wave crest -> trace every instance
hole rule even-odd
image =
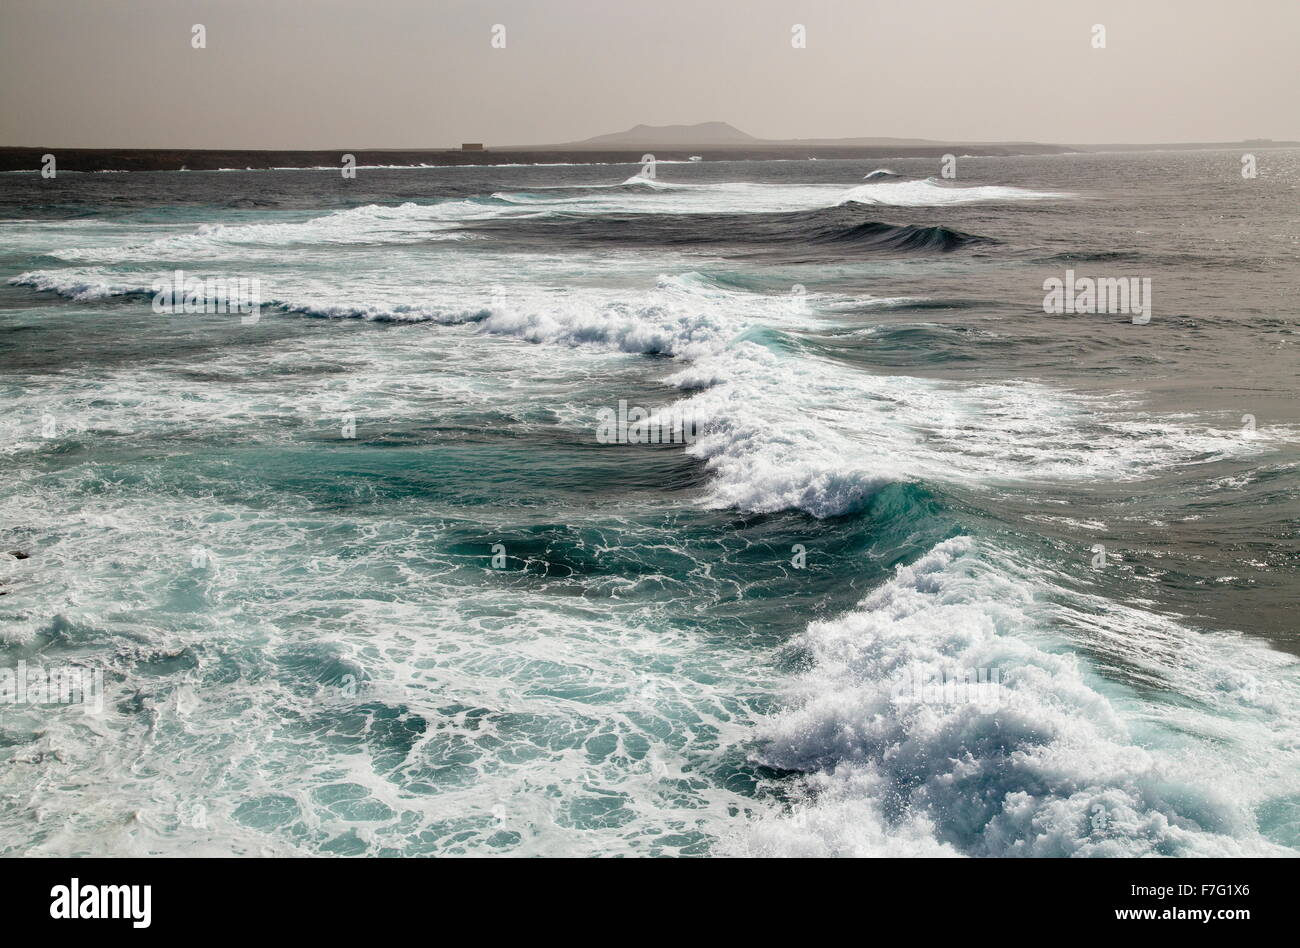
[[[1073,198],[1075,194],[1064,192],[1046,192],[1006,186],[950,186],[931,178],[921,180],[906,179],[892,180],[877,180],[852,188],[841,197],[840,204],[852,202],[865,204],[903,206],[934,206],[982,202],[1038,201]]]
[[[801,796],[790,811],[761,818],[739,848],[764,855],[1195,856],[1279,855],[1289,851],[1258,835],[1252,810],[1265,798],[1294,792],[1294,775],[1260,788],[1257,777],[1234,773],[1213,745],[1222,740],[1241,741],[1251,753],[1294,757],[1294,706],[1279,736],[1257,711],[1229,732],[1188,710],[1188,720],[1142,740],[1073,656],[1050,646],[1040,628],[1047,613],[1038,584],[1010,570],[993,568],[978,557],[974,541],[962,536],[941,543],[868,596],[856,611],[835,620],[812,623],[797,644],[811,656],[812,668],[795,682],[792,707],[760,726],[763,765],[805,774]],[[1274,679],[1285,657],[1223,637],[1222,646],[1201,645],[1205,669],[1231,664],[1244,675],[1267,670]],[[940,681],[954,670],[997,670],[996,690],[972,701],[970,693],[926,692],[917,682]],[[1152,633],[1141,624],[1155,619],[1118,616],[1133,649],[1141,649]],[[1196,636],[1178,628],[1158,630],[1184,640],[1183,661]],[[1214,739],[1189,739],[1199,723],[1211,728]],[[1230,710],[1238,716],[1249,710],[1237,702]]]

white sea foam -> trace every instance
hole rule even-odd
[[[854,187],[842,196],[840,203],[855,203],[901,206],[932,206],[981,202],[1033,201],[1070,198],[1076,196],[1066,192],[1050,192],[1003,186],[948,185],[929,178],[922,180],[898,180],[878,181]]]
[[[740,182],[691,183],[634,175],[622,183],[599,186],[583,186],[581,194],[564,193],[572,189],[558,188],[519,192],[498,192],[492,197],[518,205],[534,205],[551,210],[592,215],[622,213],[672,213],[676,214],[769,213],[815,209],[835,205],[844,192],[840,185],[826,184],[801,185]]]
[[[1291,798],[1300,788],[1298,670],[1297,660],[1235,637],[1197,634],[1168,619],[1102,602],[1052,603],[1045,587],[1001,552],[986,562],[969,537],[944,542],[873,592],[854,613],[811,625],[795,646],[807,652],[813,667],[791,683],[790,708],[759,726],[763,764],[806,773],[802,794],[790,810],[768,814],[732,844],[741,851],[766,855],[951,855],[1008,856],[1282,855],[1291,852],[1260,837],[1252,811],[1267,800]],[[1118,668],[1134,657],[1161,672],[1162,695],[1182,694],[1183,703],[1143,699],[1091,673],[1065,647],[1097,650],[1099,634],[1121,647],[1106,663]],[[940,679],[958,669],[996,670],[999,689],[992,704],[946,699],[917,700],[909,682]],[[1252,760],[1248,773],[1235,762]]]
[[[19,649],[45,639],[52,654],[74,653],[108,672],[106,712],[89,720],[79,711],[6,712],[6,755],[0,790],[13,804],[0,811],[1,852],[35,855],[304,855],[396,849],[409,853],[512,852],[525,855],[650,854],[719,836],[748,799],[716,782],[699,785],[699,767],[746,736],[734,689],[768,690],[768,673],[730,643],[636,621],[616,604],[617,584],[607,580],[602,614],[566,607],[569,597],[521,597],[487,580],[486,558],[447,552],[460,512],[422,498],[419,512],[395,509],[373,525],[278,493],[254,477],[231,497],[229,468],[210,478],[192,470],[186,495],[116,484],[97,494],[12,479],[0,508],[40,552],[6,572],[5,645]],[[409,375],[426,410],[439,382],[416,370],[421,355],[412,348]],[[380,366],[363,364],[360,381],[385,385]],[[207,551],[203,568],[191,563],[195,545]],[[103,604],[137,603],[128,616]],[[478,358],[465,360],[467,374],[483,367]],[[59,602],[57,616],[34,603]]]
[[[487,848],[503,826],[539,828],[517,844],[520,852],[641,851],[682,828],[682,808],[662,801],[662,779],[690,783],[683,748],[695,761],[749,738],[731,684],[768,689],[753,657],[723,649],[700,656],[696,637],[546,608],[518,611],[517,596],[470,595],[454,556],[429,562],[418,531],[393,518],[342,526],[310,501],[263,493],[255,476],[230,500],[229,446],[240,438],[283,438],[295,410],[318,428],[361,406],[363,418],[438,416],[438,388],[482,408],[501,402],[496,384],[525,391],[539,364],[566,378],[637,352],[672,357],[667,377],[709,427],[690,450],[710,468],[703,503],[749,511],[803,510],[821,517],[855,511],[886,483],[1142,477],[1181,463],[1268,449],[1277,432],[1263,428],[1249,438],[1024,382],[984,386],[865,374],[804,351],[785,330],[815,328],[837,302],[810,294],[810,314],[791,309],[789,297],[735,292],[690,272],[618,285],[609,274],[629,260],[529,257],[527,279],[496,300],[488,288],[520,259],[485,251],[468,264],[448,247],[437,271],[268,275],[267,288],[285,308],[316,315],[463,324],[391,333],[381,346],[336,340],[325,354],[303,345],[271,356],[234,347],[184,368],[201,380],[162,386],[157,365],[41,378],[22,404],[29,419],[46,410],[108,430],[122,419],[194,439],[221,430],[222,458],[191,495],[175,496],[167,468],[153,471],[163,490],[115,483],[95,469],[74,478],[92,490],[69,489],[29,471],[13,479],[5,513],[39,541],[45,596],[67,614],[25,610],[5,631],[15,642],[127,642],[108,659],[125,678],[115,711],[89,743],[67,720],[48,721],[0,785],[11,796],[44,760],[96,778],[94,799],[66,780],[43,797],[40,853],[188,851],[214,837],[244,851],[296,852],[415,839],[429,851],[456,851],[458,833]],[[777,854],[1248,854],[1273,851],[1252,826],[1252,806],[1295,791],[1295,674],[1286,657],[1233,640],[1195,637],[1176,623],[1096,599],[1051,606],[1060,584],[962,538],[941,545],[843,618],[812,625],[802,641],[815,663],[792,691],[790,709],[764,726],[765,762],[807,773],[806,794],[789,814],[764,817],[738,848]],[[468,202],[350,210],[304,222],[203,228],[180,243],[138,245],[139,258],[281,248],[300,242],[419,242],[461,215],[515,213]],[[1000,719],[971,707],[897,706],[896,674],[952,666],[1007,666],[1006,689],[1017,697]],[[323,650],[306,664],[345,668],[371,684],[362,713],[298,692],[275,662],[305,643]],[[620,194],[600,206],[765,208],[810,196],[758,186]],[[153,274],[91,267],[25,273],[16,282],[83,300],[147,291]],[[214,799],[211,833],[178,833],[170,816],[123,809],[142,779],[120,752],[129,743],[141,768],[170,775],[149,785],[161,807],[196,797]],[[691,828],[713,835],[753,799],[714,786],[690,790]],[[1186,702],[1145,701],[1065,656],[1072,647]],[[378,760],[391,743],[439,790],[398,788]],[[638,823],[646,836],[572,830],[583,807]],[[96,604],[189,601],[204,608],[171,612],[152,624]],[[212,547],[225,570],[177,578],[195,536]],[[330,357],[349,370],[304,392],[276,373],[305,372]],[[456,334],[436,366],[460,359],[460,373],[434,375],[417,337]],[[357,754],[338,754],[299,734],[360,735]],[[663,690],[657,699],[629,696],[628,667]],[[452,521],[464,511],[418,500],[421,515]],[[188,718],[171,709],[188,688],[199,706]],[[359,562],[381,593],[357,596]],[[195,671],[173,680],[150,669],[192,664]],[[551,347],[546,360],[521,354],[522,342]],[[1249,780],[1224,768],[1245,758]],[[523,764],[501,767],[502,745]],[[488,347],[475,332],[505,337]],[[615,580],[599,590],[617,601]]]
[[[150,285],[137,279],[124,281],[121,275],[103,268],[79,268],[64,270],[27,271],[7,280],[10,285],[23,286],[46,292],[51,292],[78,302],[91,301],[146,292]]]
[[[629,177],[623,182],[623,186],[630,186],[645,187],[654,190],[671,190],[682,186],[662,181],[655,178],[640,174]]]
[[[595,346],[620,352],[669,355],[684,364],[663,381],[688,392],[689,410],[709,425],[688,451],[706,462],[711,472],[709,504],[757,512],[798,508],[820,517],[854,512],[887,483],[914,480],[982,486],[1010,482],[1142,478],[1177,465],[1266,452],[1290,431],[1264,427],[1246,437],[1237,429],[1219,429],[1190,420],[1148,415],[1097,398],[1057,391],[1031,381],[994,384],[947,383],[906,376],[874,375],[805,353],[766,345],[748,335],[758,327],[777,332],[815,325],[816,315],[795,310],[789,296],[765,296],[717,287],[695,275],[660,276],[653,288],[638,290],[567,286],[563,291],[534,283],[512,286],[493,295],[478,281],[455,280],[420,293],[374,280],[355,287],[264,279],[262,306],[319,316],[396,322],[475,323],[479,331],[548,345]],[[26,272],[11,281],[83,300],[149,291],[153,281],[170,275],[138,273],[130,284],[102,268]]]
[[[985,201],[1036,200],[1067,197],[1071,195],[995,186],[950,187],[928,179],[870,183],[845,191],[839,185],[799,185],[740,182],[702,183],[675,182],[635,175],[618,184],[584,187],[579,195],[561,187],[529,192],[498,192],[488,201],[465,199],[395,205],[364,205],[305,220],[287,220],[246,224],[200,224],[193,233],[170,235],[135,244],[54,249],[48,252],[61,260],[118,263],[220,258],[239,248],[383,244],[393,245],[465,239],[460,223],[502,218],[561,213],[594,215],[624,213],[769,213],[812,209],[850,202],[918,206]]]
[[[240,248],[277,248],[298,245],[399,244],[464,239],[465,235],[456,231],[456,221],[493,215],[493,210],[485,205],[469,201],[450,201],[437,204],[406,203],[398,206],[366,205],[307,220],[270,223],[236,224],[212,223],[198,225],[192,233],[173,234],[141,243],[109,247],[71,248],[51,251],[50,256],[72,261],[89,260],[119,263],[218,258]]]

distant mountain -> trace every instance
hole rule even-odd
[[[579,142],[570,143],[569,147],[599,147],[643,145],[662,147],[709,146],[740,146],[753,145],[761,141],[724,122],[706,122],[692,125],[651,126],[642,124],[625,131],[593,137]]]
[[[829,149],[931,149],[950,146],[938,141],[910,138],[870,137],[828,139],[761,139],[748,134],[725,122],[714,121],[690,125],[653,126],[642,124],[621,132],[597,136],[577,142],[542,146],[501,146],[513,150],[529,150],[548,149],[559,150],[678,149],[750,150],[768,151],[794,148]],[[986,143],[963,146],[971,148],[1023,149],[1029,153],[1062,150],[1053,146],[1045,146],[1034,143]]]

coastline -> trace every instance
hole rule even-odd
[[[59,171],[195,171],[339,168],[342,154],[353,154],[358,167],[449,167],[471,165],[488,166],[518,164],[637,164],[648,151],[662,161],[685,161],[697,155],[706,161],[840,159],[940,158],[947,153],[983,157],[1069,153],[1070,148],[1054,145],[988,146],[942,145],[919,147],[682,147],[628,146],[607,149],[575,148],[501,148],[470,152],[457,149],[389,149],[285,150],[121,149],[0,147],[0,172],[39,171],[45,154],[56,154]]]

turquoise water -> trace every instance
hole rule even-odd
[[[5,394],[1,547],[29,554],[3,561],[1,667],[80,665],[104,672],[106,707],[0,705],[0,850],[6,854],[651,855],[1293,855],[1298,844],[1300,703],[1294,630],[1299,412],[1295,400],[1298,151],[1272,151],[1248,184],[1229,153],[964,159],[958,182],[935,181],[922,161],[891,162],[892,179],[852,161],[661,164],[653,182],[620,167],[362,170],[354,183],[326,171],[0,176],[0,360]],[[1067,269],[1153,279],[1154,319],[1042,313],[1042,281]],[[255,324],[230,314],[155,314],[152,286],[179,268],[191,275],[259,278],[264,306]],[[621,401],[653,410],[676,405],[701,422],[693,444],[602,444],[596,419]],[[987,701],[910,690],[910,682],[975,669],[996,679]]]

